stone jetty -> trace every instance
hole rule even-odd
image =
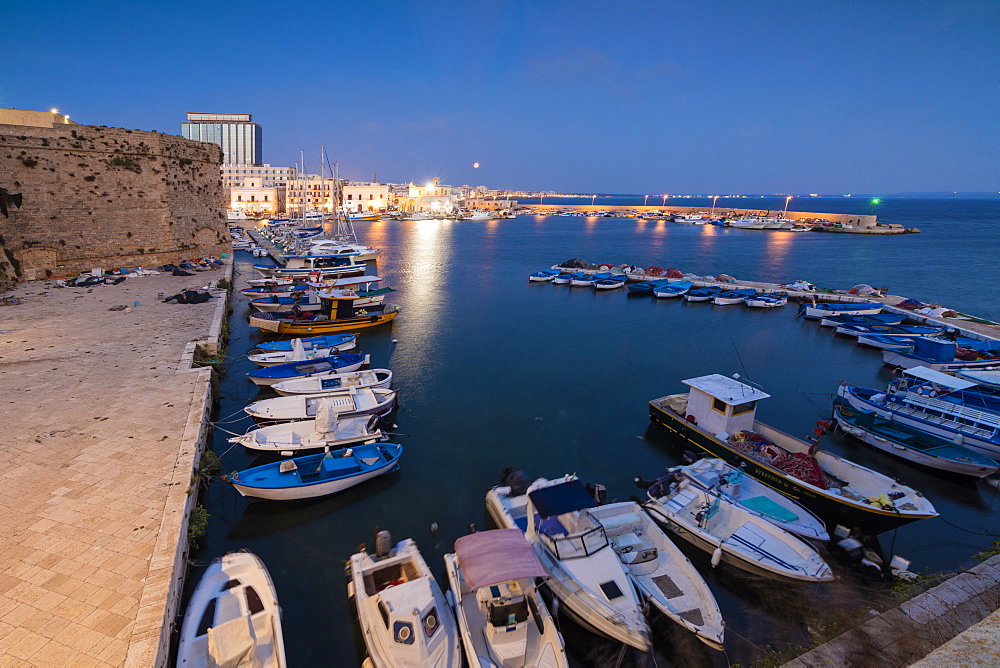
[[[145,666],[166,665],[172,621],[176,614],[186,563],[188,513],[198,497],[192,478],[205,437],[211,403],[211,368],[191,368],[197,343],[217,343],[226,309],[226,292],[215,291],[216,298],[204,304],[163,303],[163,296],[213,283],[232,272],[230,266],[185,277],[167,274],[129,278],[117,285],[62,289],[50,281],[23,283],[9,294],[11,303],[0,306],[0,413],[6,436],[0,459],[0,666]]]

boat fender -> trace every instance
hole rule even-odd
[[[690,423],[697,426],[697,420],[695,416],[691,414],[687,414],[685,419]]]
[[[723,551],[721,545],[713,551],[711,559],[711,565],[713,569],[718,566],[722,559]]]

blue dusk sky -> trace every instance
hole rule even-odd
[[[1000,140],[1000,3],[995,0],[604,1],[250,2],[0,0],[5,25],[0,57],[0,107],[58,109],[80,123],[179,133],[187,111],[249,113],[263,126],[265,162],[293,166],[305,150],[307,171],[317,172],[321,143],[345,178],[405,182],[440,176],[443,183],[580,193],[810,193],[998,190]]]

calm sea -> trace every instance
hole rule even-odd
[[[395,540],[414,537],[442,585],[447,585],[441,558],[470,527],[489,528],[483,497],[505,467],[514,466],[533,478],[575,473],[584,481],[605,483],[611,498],[622,500],[641,494],[630,482],[636,475],[652,478],[680,460],[672,441],[648,423],[647,401],[685,389],[680,380],[710,373],[741,373],[773,395],[758,408],[761,420],[801,437],[810,434],[816,420],[829,417],[831,397],[841,380],[873,388],[892,379],[878,355],[796,316],[794,306],[769,312],[648,298],[527,281],[527,274],[571,258],[676,268],[699,274],[726,273],[742,279],[787,282],[803,278],[823,287],[849,288],[859,282],[999,321],[996,258],[1000,240],[997,200],[882,200],[879,219],[921,229],[923,233],[888,237],[752,231],[635,220],[524,216],[504,221],[392,221],[359,225],[361,239],[383,250],[376,270],[404,310],[392,325],[361,332],[358,349],[372,354],[373,367],[392,367],[401,403],[388,428],[405,448],[400,471],[320,501],[287,504],[248,504],[227,484],[213,481],[201,500],[211,514],[208,539],[189,575],[188,592],[210,559],[231,550],[246,548],[261,556],[273,576],[284,612],[283,623],[290,665],[355,665],[365,652],[347,596],[343,565],[361,542],[371,544],[376,526],[390,530]],[[839,565],[837,583],[809,586],[776,585],[729,568],[710,569],[708,555],[683,548],[707,579],[727,620],[726,656],[711,651],[667,621],[653,618],[655,658],[624,655],[623,665],[726,665],[726,660],[746,664],[788,644],[808,642],[808,627],[829,614],[855,610],[886,585],[865,581]],[[841,436],[831,436],[823,445],[921,490],[933,501],[943,517],[909,525],[881,538],[884,549],[912,560],[911,570],[953,570],[974,564],[970,555],[992,544],[999,504],[995,487],[943,477],[889,458]],[[252,425],[240,412],[247,402],[264,397],[243,375],[254,367],[243,356],[262,336],[246,326],[247,302],[236,296],[213,445],[227,472],[252,466],[255,458],[226,442],[227,431],[242,433]],[[620,649],[559,617],[574,666],[614,665]],[[868,213],[866,203],[819,200],[816,211]],[[236,289],[254,274],[250,255],[236,254]],[[781,209],[783,198],[755,207]]]

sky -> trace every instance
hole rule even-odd
[[[321,144],[344,178],[402,183],[440,177],[443,184],[574,193],[819,193],[1000,190],[1000,3],[995,0],[776,0],[472,1],[292,2],[0,0],[6,35],[0,41],[0,107],[61,110],[77,122],[179,134],[186,112],[250,113],[262,125],[264,162],[294,167],[304,150],[306,171],[318,173]]]

